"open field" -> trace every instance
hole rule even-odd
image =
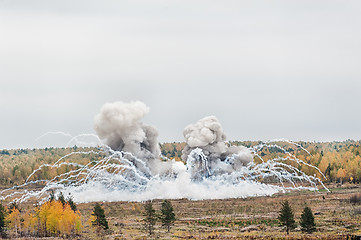
[[[288,238],[293,239],[346,239],[348,235],[361,234],[361,205],[354,205],[349,202],[350,196],[361,192],[361,186],[349,186],[345,188],[333,188],[331,194],[323,191],[318,193],[306,192],[294,192],[286,194],[280,194],[270,197],[255,197],[243,199],[210,200],[198,201],[192,201],[184,199],[171,201],[175,210],[178,219],[169,234],[158,225],[154,238],[165,239],[260,239],[281,239],[287,237],[278,223],[277,219],[281,200],[288,199],[294,211],[297,223],[306,203],[314,211],[317,230],[314,234],[303,234],[298,228],[291,232]],[[103,204],[113,232],[108,239],[143,239],[148,237],[142,229],[143,208],[142,203],[116,202]],[[93,204],[79,204],[83,216],[89,216]],[[153,202],[155,209],[160,209],[161,200],[157,200]]]
[[[131,202],[112,202],[102,203],[110,226],[110,231],[99,237],[94,232],[86,223],[90,216],[94,203],[78,204],[84,227],[82,234],[77,239],[345,239],[352,235],[361,235],[361,204],[350,204],[350,197],[361,192],[361,185],[345,185],[341,188],[336,186],[330,186],[331,192],[321,191],[316,193],[310,192],[294,192],[283,194],[278,194],[271,197],[254,197],[243,199],[208,200],[194,201],[183,199],[171,201],[175,210],[177,220],[169,233],[157,223],[154,236],[150,237],[144,232],[142,223],[143,215],[143,203]],[[298,223],[304,204],[310,206],[314,213],[317,226],[317,231],[312,234],[305,234],[300,231],[299,227],[289,233],[289,237],[279,225],[277,218],[282,201],[288,199],[295,213],[295,218]],[[153,205],[156,210],[160,210],[161,200],[154,200]]]

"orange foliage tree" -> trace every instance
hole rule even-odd
[[[24,236],[66,236],[68,237],[77,234],[79,234],[83,227],[81,223],[81,216],[79,211],[73,211],[71,207],[68,203],[63,204],[59,201],[54,200],[46,202],[40,206],[36,207],[34,211],[29,210],[25,212],[21,212],[17,209],[13,209],[11,213],[7,217],[9,224],[9,228],[13,230],[16,235],[20,234]]]

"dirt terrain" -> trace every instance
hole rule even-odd
[[[185,199],[171,200],[176,214],[177,220],[169,233],[157,223],[155,235],[150,238],[143,229],[142,221],[143,217],[143,203],[129,202],[118,202],[102,203],[110,226],[110,231],[98,239],[285,239],[346,239],[352,235],[361,235],[361,203],[355,204],[350,203],[351,196],[361,193],[361,185],[348,185],[342,187],[330,186],[331,193],[323,190],[319,192],[299,191],[283,194],[279,194],[269,197],[256,197],[241,199],[207,200],[199,201],[193,201]],[[309,205],[315,215],[317,231],[312,234],[306,234],[301,232],[299,227],[294,230],[287,236],[282,227],[279,227],[277,218],[281,205],[281,201],[288,199],[294,211],[296,223],[298,222],[304,206]],[[94,203],[78,204],[83,217],[85,229],[80,239],[94,239],[98,237],[91,228],[85,223],[89,217]],[[159,211],[162,200],[153,200],[153,207]]]

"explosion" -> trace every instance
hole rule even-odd
[[[125,103],[121,102],[107,103],[102,107],[99,114],[95,118],[94,128],[100,139],[102,139],[105,144],[114,150],[129,152],[136,155],[138,157],[144,159],[152,159],[159,158],[160,151],[157,139],[158,135],[157,129],[151,126],[143,124],[140,120],[149,112],[149,108],[144,103],[137,101],[138,102]]]
[[[45,164],[41,166],[31,174],[23,185],[4,190],[0,192],[2,200],[7,198],[20,202],[35,198],[45,201],[51,191],[61,191],[65,194],[71,194],[76,202],[107,201],[142,201],[152,199],[173,199],[177,198],[200,199],[217,199],[254,196],[269,195],[282,191],[297,189],[317,190],[317,185],[321,185],[327,189],[318,177],[305,175],[296,165],[306,165],[319,171],[316,167],[310,165],[298,159],[281,147],[272,142],[268,142],[249,148],[241,146],[231,146],[226,140],[226,136],[217,118],[213,116],[206,117],[193,124],[188,125],[183,132],[186,142],[186,146],[182,152],[182,162],[168,159],[160,155],[159,145],[157,140],[158,132],[156,128],[142,123],[142,118],[149,112],[149,108],[142,102],[137,101],[128,103],[121,102],[107,103],[103,106],[94,121],[94,128],[97,134],[96,138],[101,140],[96,150],[73,152],[59,159],[53,165]],[[65,165],[73,169],[52,179],[33,180],[35,173],[46,167],[59,168]],[[258,153],[265,148],[277,148],[284,154],[276,158],[264,161]],[[78,154],[85,155],[96,155],[97,159],[84,164],[70,161],[72,156]],[[40,183],[45,185],[41,190],[35,190],[32,186]],[[259,163],[254,162],[255,157],[259,159]],[[270,179],[266,185],[264,179]],[[76,140],[77,136],[71,139]]]
[[[209,177],[215,175],[220,175],[237,171],[242,167],[253,161],[253,156],[250,150],[242,146],[232,146],[228,147],[226,144],[226,137],[221,125],[215,116],[209,116],[200,120],[195,124],[188,125],[184,130],[183,134],[186,140],[186,146],[182,152],[182,158],[184,162],[187,162],[188,169],[190,170],[193,179],[201,179],[205,177]]]

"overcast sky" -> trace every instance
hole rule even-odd
[[[183,141],[182,131],[185,126],[209,115],[215,115],[220,121],[229,140],[265,140],[279,138],[294,140],[321,141],[353,139],[361,140],[361,1],[306,1],[265,1],[159,0],[155,1],[143,0],[56,0],[0,0],[0,148],[17,148],[66,145],[68,139],[61,136],[46,136],[36,142],[36,138],[49,131],[62,131],[75,135],[83,133],[93,133],[93,119],[105,102],[141,100],[151,108],[144,122],[155,126],[159,131],[159,141]]]

